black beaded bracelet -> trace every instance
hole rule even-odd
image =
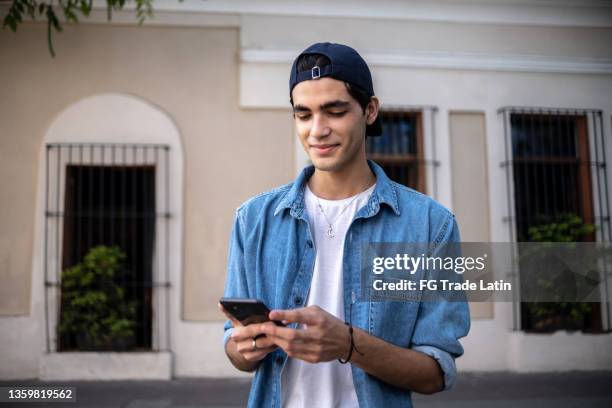
[[[360,355],[364,355],[355,347],[353,333],[353,329],[352,325],[347,322],[344,323],[349,327],[350,341],[350,348],[349,353],[346,359],[342,360],[343,359],[338,358],[338,360],[341,364],[345,364],[349,362],[352,356],[353,350],[357,351]]]

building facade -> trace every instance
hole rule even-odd
[[[0,149],[3,177],[0,246],[0,379],[104,379],[242,375],[228,363],[221,345],[223,319],[215,306],[223,291],[228,242],[235,209],[248,197],[291,180],[308,161],[295,137],[287,87],[292,58],[314,41],[347,43],[360,51],[372,69],[375,89],[382,103],[386,138],[368,144],[369,156],[382,163],[395,178],[434,197],[456,214],[465,241],[502,242],[523,240],[534,218],[572,213],[597,227],[590,240],[610,242],[611,171],[605,160],[612,157],[612,6],[608,1],[536,0],[375,2],[363,1],[291,2],[271,1],[157,2],[155,18],[138,27],[133,11],[118,12],[108,24],[103,7],[94,10],[92,17],[54,36],[56,59],[48,55],[45,23],[24,23],[16,34],[0,31],[0,81],[2,85]],[[464,342],[466,354],[457,361],[460,370],[493,371],[591,370],[612,368],[611,346],[610,307],[612,291],[605,292],[586,330],[536,333],[516,302],[472,303],[472,330]],[[132,274],[120,284],[135,303],[136,338],[128,351],[79,351],[77,338],[58,332],[63,310],[61,272],[79,261],[92,246],[113,242],[121,245],[132,263]]]

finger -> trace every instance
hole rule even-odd
[[[252,339],[247,340],[241,341],[236,343],[236,350],[240,353],[242,354],[255,351],[257,350],[253,348],[253,343]]]
[[[254,337],[251,333],[253,328],[248,326],[242,326],[238,327],[235,327],[232,332],[230,338],[235,342],[240,342],[248,339],[252,339]]]
[[[261,360],[266,357],[266,355],[275,350],[276,350],[276,347],[272,347],[264,349],[259,349],[256,351],[252,351],[243,353],[242,355],[246,360],[253,361],[257,361]]]
[[[231,337],[234,341],[241,341],[254,338],[260,335],[265,335],[264,328],[267,324],[274,326],[273,323],[256,323],[245,326],[238,327],[233,330]]]
[[[256,344],[258,349],[264,349],[272,347],[275,348],[278,346],[274,343],[274,340],[264,335],[264,336],[260,337],[256,339]]]
[[[253,347],[253,339],[243,341],[236,343],[236,350],[242,354],[252,352],[256,352],[260,350],[268,350],[277,348],[273,341],[267,340],[265,338],[261,338],[256,340],[256,348]]]
[[[306,340],[308,337],[308,333],[304,330],[278,326],[274,325],[267,325],[262,327],[262,331],[266,336],[274,341],[281,340],[287,342],[300,342]]]
[[[285,353],[291,357],[299,356],[310,351],[307,346],[307,344],[302,342],[296,341],[290,341],[280,338],[271,338],[278,348],[279,346]]]
[[[317,322],[315,321],[316,315],[313,309],[305,308],[297,308],[299,309],[285,310],[272,310],[269,314],[270,320],[277,320],[307,324],[314,324]]]

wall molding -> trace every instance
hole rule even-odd
[[[515,25],[612,28],[612,2],[605,0],[413,0],[398,1],[386,0],[378,0],[375,7],[366,0],[348,0],[311,0],[307,2],[290,2],[282,0],[185,0],[181,3],[177,0],[169,0],[154,3],[154,18],[145,20],[144,25],[149,26],[240,27],[241,18],[247,16],[323,18],[348,18],[380,20],[421,21],[475,24]],[[121,25],[138,25],[134,3],[128,3],[123,10],[113,12],[112,22],[107,21],[106,4],[105,0],[94,0],[92,13],[88,18],[79,20],[81,24],[98,24],[105,23]],[[3,15],[9,7],[7,3],[1,3],[0,11]],[[65,23],[63,13],[59,13],[59,18]],[[47,23],[41,19],[37,18],[38,22]]]
[[[597,74],[608,75],[612,74],[612,59],[568,58],[558,58],[542,56],[512,55],[499,55],[449,52],[413,51],[405,50],[399,52],[365,51],[361,54],[370,66],[389,67],[418,68],[455,69],[518,72],[555,73],[574,74]],[[239,60],[244,63],[290,64],[301,50],[295,49],[287,50],[242,49]]]
[[[242,15],[253,15],[356,18],[435,21],[470,23],[548,25],[557,26],[612,27],[612,4],[605,0],[407,0],[403,1],[379,0],[374,4],[367,0],[312,0],[305,2],[278,0],[205,0],[187,0],[181,1],[170,1],[156,2],[155,7],[156,12],[215,13]],[[106,10],[105,0],[94,0],[95,8]]]

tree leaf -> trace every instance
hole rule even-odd
[[[11,14],[7,14],[3,22],[3,30],[7,25],[12,30],[10,31],[16,32],[17,27],[14,18]]]
[[[77,15],[74,12],[71,7],[70,8],[66,8],[64,9],[64,13],[65,17],[68,22],[73,22],[78,23]]]
[[[8,14],[4,16],[2,28],[8,27],[15,33],[19,24],[22,23],[23,15],[27,13],[34,21],[36,18],[36,12],[40,16],[45,16],[47,21],[47,36],[48,48],[51,55],[55,57],[52,41],[52,30],[54,29],[60,33],[63,29],[61,22],[58,18],[54,10],[54,4],[63,10],[66,21],[71,22],[78,23],[78,14],[79,10],[86,17],[90,15],[93,7],[93,0],[59,0],[56,2],[52,0],[12,0]],[[153,18],[153,0],[133,0],[136,4],[136,15],[140,25],[148,18]],[[121,10],[129,2],[126,0],[106,0],[107,10],[107,18],[110,22],[113,10]],[[184,0],[178,0],[180,3]]]
[[[86,16],[89,16],[92,6],[92,1],[90,0],[81,0],[80,3],[81,12]]]

